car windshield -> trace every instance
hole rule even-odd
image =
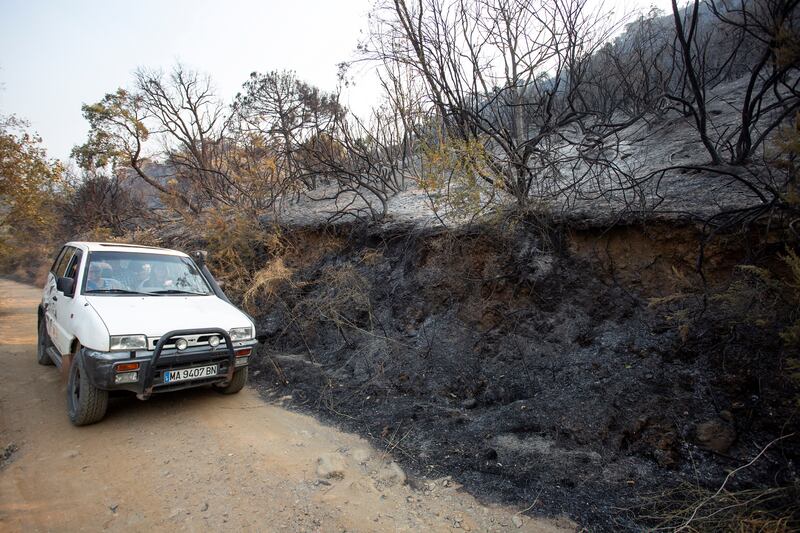
[[[109,251],[95,251],[90,253],[83,279],[83,294],[116,296],[135,295],[169,296],[174,295],[210,295],[209,286],[192,260],[186,257],[162,254]]]

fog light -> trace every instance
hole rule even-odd
[[[175,347],[179,350],[183,350],[187,348],[188,344],[187,340],[182,338],[180,338],[175,341]]]
[[[134,383],[138,381],[138,372],[126,372],[122,373],[115,374],[115,384],[119,384]]]
[[[248,364],[248,357],[237,357],[236,359],[235,366],[237,367],[244,366]]]
[[[213,336],[209,338],[208,342],[211,347],[217,347],[220,343],[220,338],[216,336]]]

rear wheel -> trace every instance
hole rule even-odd
[[[54,364],[47,351],[51,344],[46,328],[45,319],[42,317],[39,321],[37,345],[37,362],[41,365],[50,366]]]
[[[82,369],[80,348],[73,359],[70,369],[67,390],[68,414],[71,422],[77,426],[89,425],[100,421],[106,414],[108,402],[108,391],[95,388]]]
[[[248,374],[248,367],[245,367],[235,370],[233,378],[226,384],[214,384],[213,387],[219,392],[223,394],[234,394],[239,392],[244,386],[246,382]]]

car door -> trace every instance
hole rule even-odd
[[[74,280],[74,292],[72,296],[68,296],[57,290],[54,299],[54,325],[55,335],[50,338],[58,350],[63,355],[68,354],[74,335],[74,314],[75,297],[79,292],[79,273],[83,252],[79,249],[73,249],[72,253],[65,257],[63,272],[59,267],[60,277],[66,277]]]
[[[64,246],[59,253],[49,273],[43,296],[43,306],[45,314],[46,329],[49,337],[52,341],[57,337],[58,331],[56,326],[57,318],[56,304],[59,298],[56,283],[57,278],[65,272],[69,262],[74,254],[75,248],[71,246]]]

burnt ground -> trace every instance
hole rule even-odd
[[[545,237],[517,229],[502,233],[480,229],[451,234],[396,231],[330,236],[306,231],[297,237],[291,253],[282,258],[283,277],[273,276],[257,303],[263,311],[257,320],[266,343],[250,377],[266,398],[291,397],[289,405],[368,436],[397,457],[413,481],[450,475],[480,499],[516,503],[532,514],[566,515],[594,530],[639,529],[653,524],[643,515],[670,511],[656,506],[662,492],[684,485],[715,490],[729,471],[750,461],[768,442],[797,428],[797,390],[781,370],[786,354],[774,319],[772,329],[731,322],[730,309],[696,314],[697,299],[666,297],[666,308],[655,307],[634,288],[617,283],[602,267],[572,255],[562,237]],[[726,487],[732,490],[797,484],[798,438],[777,442],[756,464],[740,472]]]

